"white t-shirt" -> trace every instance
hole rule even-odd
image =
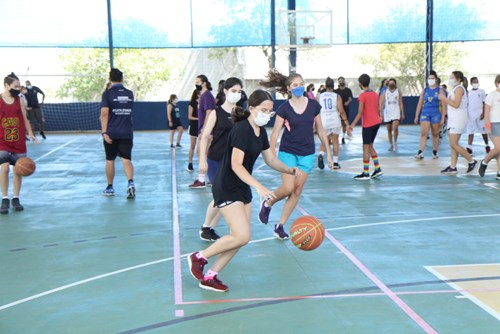
[[[338,127],[341,127],[341,123],[340,116],[339,112],[337,108],[337,103],[338,95],[334,92],[328,92],[328,91],[320,94],[319,98],[319,102],[321,106],[321,118],[324,129],[330,129]]]
[[[482,89],[477,89],[475,90],[469,90],[468,95],[468,109],[469,119],[474,120],[472,119],[476,119],[480,117],[483,111],[483,103],[485,102],[486,96],[485,91]]]
[[[490,122],[500,122],[500,92],[499,92],[495,90],[487,95],[485,103],[491,107],[490,112]]]

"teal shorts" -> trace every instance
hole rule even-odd
[[[307,156],[303,156],[295,155],[290,153],[279,151],[278,156],[279,160],[290,168],[297,167],[302,171],[308,174],[310,173],[314,165],[315,159],[315,155],[313,154]]]

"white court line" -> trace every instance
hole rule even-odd
[[[41,293],[0,306],[0,311],[36,299],[70,288],[85,284],[99,279],[112,276],[129,271],[142,268],[153,265],[174,260],[174,257],[172,257],[163,259],[138,265],[96,276],[79,281],[53,289]],[[442,220],[445,219],[481,217],[489,217],[500,216],[500,214],[494,214],[490,215],[484,215],[444,217],[426,218],[422,219],[406,220],[392,222],[372,223],[373,224],[356,225],[327,229],[330,230],[337,230],[344,229],[368,227],[382,225],[398,224],[422,221]],[[257,243],[276,239],[273,237],[267,238],[249,241],[249,243]],[[183,258],[189,255],[190,253],[179,256]]]
[[[78,139],[80,138],[74,138],[66,143],[54,149],[39,157],[33,160],[36,162],[46,157],[59,150],[72,143]]]

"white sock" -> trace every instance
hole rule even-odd
[[[334,163],[338,163],[338,156],[333,156],[333,161]]]
[[[320,156],[323,156],[324,154],[323,150],[322,152],[321,150],[319,153]]]
[[[201,182],[205,182],[205,174],[199,174],[198,176],[198,180]]]

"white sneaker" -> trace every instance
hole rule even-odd
[[[422,160],[424,157],[423,152],[421,153],[419,153],[414,156],[415,159],[418,160]]]
[[[398,151],[398,145],[396,144],[394,144],[394,150],[395,152]]]

